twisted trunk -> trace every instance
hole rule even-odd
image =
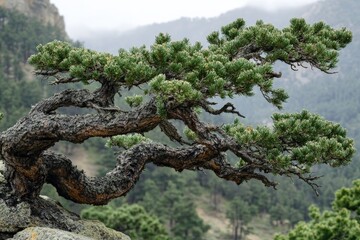
[[[56,114],[45,114],[56,107],[63,106],[75,102],[78,98],[72,99],[71,97],[77,97],[81,95],[66,91],[66,94],[60,97],[57,95],[37,105],[28,116],[22,119],[14,126],[1,134],[0,139],[1,145],[1,155],[5,162],[7,171],[5,177],[11,185],[16,196],[20,198],[34,198],[39,195],[42,185],[49,180],[49,174],[55,175],[53,167],[57,168],[59,165],[53,156],[54,162],[50,162],[49,155],[45,151],[54,145],[58,141],[63,140],[75,143],[80,143],[91,137],[98,136],[104,137],[135,132],[145,132],[156,127],[161,119],[156,114],[156,108],[150,103],[138,111],[128,112],[108,112],[102,113],[71,116]],[[61,104],[57,102],[61,98]]]

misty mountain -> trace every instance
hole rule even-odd
[[[357,11],[360,7],[360,1],[354,0],[329,0],[325,1],[321,1],[311,7],[304,16],[309,22],[313,22],[322,20],[331,25],[338,28],[345,27],[353,32],[353,41],[344,49],[340,52],[340,60],[335,74],[321,74],[311,71],[307,73],[307,77],[317,81],[312,81],[296,88],[290,84],[288,87],[291,97],[287,106],[289,109],[298,110],[305,107],[321,114],[333,121],[340,122],[349,129],[349,133],[354,134],[353,136],[360,139],[360,135],[359,131],[360,127],[358,123],[360,118],[360,83],[359,79],[360,71],[360,59],[358,58],[360,51],[360,17]]]
[[[353,34],[353,40],[351,44],[341,52],[338,72],[340,76],[343,74],[349,75],[351,72],[354,77],[355,75],[359,76],[360,72],[359,65],[360,67],[360,60],[357,56],[360,50],[360,17],[358,11],[360,8],[360,1],[356,0],[328,0],[324,1],[321,1],[311,7],[303,16],[306,19],[310,22],[323,21],[332,26],[338,28],[345,27],[351,30]]]
[[[206,45],[206,36],[212,32],[218,30],[223,26],[239,18],[245,19],[248,25],[253,25],[256,21],[260,19],[273,24],[278,27],[282,27],[286,26],[291,18],[295,17],[299,17],[303,15],[307,8],[307,7],[284,9],[276,11],[267,11],[251,7],[245,7],[230,11],[214,18],[183,18],[165,23],[155,24],[143,26],[132,30],[120,33],[110,31],[106,32],[94,32],[87,37],[79,40],[84,42],[85,47],[101,51],[109,52],[115,54],[121,48],[127,49],[136,46],[146,45],[149,46],[154,42],[155,36],[161,32],[170,34],[174,40],[186,38],[190,39],[192,42],[199,41]]]

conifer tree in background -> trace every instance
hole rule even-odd
[[[6,165],[7,194],[0,196],[15,206],[20,202],[29,202],[46,226],[51,219],[52,213],[48,205],[42,204],[39,194],[44,183],[52,184],[61,196],[78,203],[102,205],[129,192],[148,163],[177,170],[211,170],[220,178],[240,184],[251,179],[257,180],[269,187],[277,187],[270,175],[276,175],[299,178],[316,190],[316,176],[311,175],[311,166],[325,164],[335,167],[349,163],[354,152],[353,141],[347,137],[344,129],[338,125],[306,111],[293,114],[274,114],[272,127],[260,126],[255,128],[244,126],[241,121],[242,115],[230,102],[219,107],[211,101],[215,98],[230,98],[253,95],[254,88],[258,88],[267,101],[280,109],[287,98],[285,91],[274,87],[272,82],[282,74],[273,70],[273,65],[280,61],[295,70],[307,64],[328,74],[336,66],[339,50],[351,42],[352,34],[345,29],[336,30],[321,22],[309,26],[303,19],[292,19],[289,27],[280,30],[259,20],[255,26],[246,27],[244,20],[240,19],[207,36],[209,45],[206,49],[199,43],[191,44],[188,40],[172,41],[169,35],[159,34],[150,49],[144,47],[121,50],[117,56],[74,47],[70,44],[58,41],[38,46],[38,52],[28,60],[34,67],[38,75],[47,77],[54,84],[82,83],[97,86],[95,91],[70,88],[41,101],[33,107],[27,116],[21,119],[12,127],[0,134],[1,157]],[[81,143],[92,137],[111,137],[108,146],[119,146],[125,149],[118,154],[115,168],[102,177],[90,178],[76,168],[67,156],[48,150],[58,141]],[[198,116],[199,109],[211,115],[232,114],[235,120],[233,124],[218,126],[204,122]],[[173,147],[146,138],[146,133],[158,128],[175,143]],[[119,108],[114,103],[115,94],[124,93],[136,87],[142,94],[121,99],[129,104],[129,108]],[[58,110],[65,107],[85,108],[93,111],[87,114],[77,115],[60,114]],[[231,165],[226,155],[229,150],[239,158],[237,165]],[[52,225],[66,228],[60,215]]]
[[[4,130],[12,126],[21,117],[25,115],[30,107],[42,98],[44,89],[40,81],[29,81],[24,65],[29,57],[36,52],[36,46],[40,43],[46,43],[55,39],[63,40],[67,39],[57,27],[50,25],[45,26],[40,22],[35,19],[26,16],[18,12],[0,7],[0,103],[3,103],[0,108],[4,115],[4,119],[0,124],[0,131]]]
[[[125,233],[135,240],[169,240],[169,237],[164,227],[156,217],[151,215],[146,212],[144,208],[137,204],[129,205],[125,204],[120,207],[114,209],[113,207],[109,206],[93,207],[86,209],[82,211],[81,216],[86,219],[98,220],[102,222],[107,226],[111,228]]]
[[[279,235],[275,237],[275,240],[300,240],[304,239],[321,240],[335,240],[339,239],[344,240],[355,240],[359,239],[360,233],[360,179],[353,182],[353,186],[350,188],[343,188],[337,191],[332,206],[332,211],[324,211],[322,214],[317,207],[313,206],[309,207],[309,212],[311,219],[311,221],[307,223],[303,222],[298,223],[293,230],[292,230],[286,235]]]
[[[245,201],[240,198],[234,198],[233,200],[229,202],[229,205],[227,210],[226,213],[227,218],[229,219],[232,226],[233,240],[239,240],[244,239],[244,237],[251,231],[246,226],[252,219],[256,214],[258,209],[254,206],[249,204]]]

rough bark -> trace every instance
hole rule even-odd
[[[147,163],[174,168],[179,171],[186,169],[208,169],[213,171],[220,177],[238,183],[253,178],[259,179],[269,186],[275,186],[265,176],[247,169],[241,171],[231,166],[223,156],[223,152],[235,149],[237,145],[232,139],[221,137],[206,124],[201,122],[189,106],[178,106],[168,110],[168,119],[175,119],[183,121],[186,125],[198,135],[199,139],[194,144],[179,148],[171,148],[164,145],[153,143],[141,144],[121,153],[117,159],[117,166],[104,177],[94,178],[87,177],[84,172],[78,170],[72,165],[71,160],[60,154],[47,150],[57,142],[62,140],[74,143],[80,143],[91,137],[108,137],[122,134],[147,132],[158,126],[171,138],[181,141],[174,128],[170,123],[165,121],[157,112],[155,100],[151,100],[142,107],[128,112],[113,107],[112,101],[107,98],[98,98],[96,93],[105,91],[102,86],[99,91],[92,93],[87,90],[66,90],[40,102],[31,110],[29,114],[11,128],[0,134],[1,157],[5,160],[6,168],[5,177],[10,184],[15,196],[20,199],[35,199],[39,195],[42,185],[47,182],[55,186],[60,195],[68,199],[79,203],[96,204],[105,204],[111,199],[125,195],[133,186]],[[58,108],[72,106],[95,109],[98,113],[71,116],[57,113]],[[249,159],[247,155],[238,148],[235,153]],[[110,96],[114,97],[112,90]]]

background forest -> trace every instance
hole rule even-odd
[[[311,204],[315,204],[321,209],[329,209],[334,198],[334,192],[341,187],[349,187],[353,181],[360,177],[359,156],[358,153],[348,166],[336,169],[320,167],[314,170],[319,175],[324,175],[320,180],[320,196],[316,196],[310,187],[294,179],[279,179],[278,190],[269,189],[254,181],[244,183],[239,186],[222,180],[207,172],[188,172],[177,173],[171,169],[149,166],[141,177],[135,188],[124,198],[116,200],[104,207],[79,206],[59,198],[60,203],[86,218],[102,220],[107,226],[125,232],[134,239],[252,239],[272,239],[276,232],[286,232],[301,220],[309,220],[308,209]],[[192,19],[184,18],[167,23],[145,26],[120,34],[116,32],[97,34],[90,38],[81,40],[84,46],[96,50],[116,53],[121,48],[152,44],[158,32],[168,32],[175,39],[189,38],[191,42],[199,41],[206,45],[206,35],[239,17],[244,18],[248,25],[253,25],[258,18],[282,28],[286,26],[292,17],[303,17],[310,22],[322,20],[335,27],[345,27],[353,31],[353,42],[341,52],[337,74],[327,75],[314,70],[300,71],[295,72],[279,68],[283,73],[283,78],[277,83],[291,95],[284,107],[283,112],[294,112],[306,109],[319,114],[332,121],[338,122],[348,130],[348,134],[357,142],[357,149],[360,149],[360,82],[358,81],[360,61],[358,57],[360,52],[360,18],[356,12],[360,7],[360,2],[355,0],[327,0],[302,8],[281,10],[281,12],[267,12],[252,8],[237,9],[215,18],[207,19]],[[5,115],[0,124],[0,131],[10,127],[40,99],[62,89],[49,87],[45,81],[34,80],[31,69],[27,64],[28,57],[35,52],[35,47],[40,43],[45,43],[54,39],[69,40],[63,31],[52,25],[46,25],[35,19],[18,12],[0,7],[0,111]],[[102,175],[115,164],[114,151],[106,146],[106,139],[94,139],[81,146],[59,143],[55,147],[67,154],[90,175]],[[232,99],[242,114],[246,116],[245,123],[251,125],[269,123],[269,118],[276,109],[272,108],[260,97]],[[203,118],[218,123],[233,121],[227,115],[210,120],[204,113]],[[55,190],[48,186],[43,190],[43,194],[57,198]],[[65,109],[69,113],[75,114],[77,109]],[[160,138],[162,134],[152,134],[151,138]],[[117,103],[125,108],[125,103]]]

